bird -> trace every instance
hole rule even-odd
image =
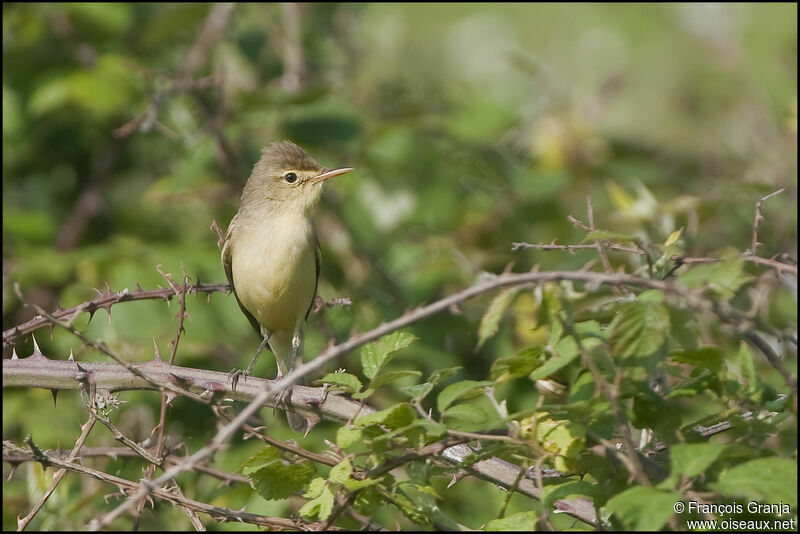
[[[275,356],[279,378],[292,372],[301,356],[305,334],[305,323],[316,296],[321,267],[321,254],[310,212],[320,200],[326,180],[354,170],[349,167],[327,169],[318,164],[306,151],[291,141],[272,142],[264,148],[244,187],[238,211],[230,222],[221,251],[222,264],[238,305],[261,339],[261,344],[251,364],[243,374],[247,377],[251,372],[267,343]],[[291,392],[289,388],[280,403],[287,407],[286,415],[291,429],[300,432],[314,425],[311,420],[288,408]]]

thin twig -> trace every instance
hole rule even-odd
[[[297,529],[301,527],[316,530],[321,526],[321,522],[313,523],[300,523],[296,520],[248,513],[211,505],[190,499],[168,490],[158,487],[152,489],[152,494],[156,497],[226,521],[235,521],[244,523],[264,526],[277,529]],[[25,440],[32,449],[28,451],[7,441],[2,442],[4,449],[20,454],[33,454],[36,460],[46,466],[61,468],[94,478],[108,484],[114,485],[125,494],[129,494],[137,489],[140,485],[135,482],[78,464],[65,461],[49,455],[36,448],[30,440]]]
[[[66,469],[60,468],[55,472],[52,482],[47,490],[24,518],[18,519],[18,531],[23,531],[55,491],[61,480],[66,473]],[[76,442],[74,447],[64,461],[71,462],[77,458],[81,451],[86,440],[96,421],[95,414],[90,414],[89,418],[81,427],[81,433]]]
[[[752,229],[752,236],[751,247],[749,251],[755,257],[757,246],[760,244],[757,239],[759,219],[763,219],[760,210],[763,202],[783,192],[786,188],[782,188],[774,192],[759,199],[755,204],[755,211]]]
[[[48,315],[57,320],[67,319],[70,323],[74,321],[77,316],[83,313],[88,313],[92,315],[99,309],[104,308],[110,313],[111,306],[118,303],[131,301],[164,299],[169,302],[175,295],[173,288],[165,288],[153,290],[144,290],[140,288],[131,292],[127,289],[117,292],[101,292],[98,297],[69,308],[57,310]],[[3,347],[13,346],[17,339],[52,323],[45,312],[26,322],[3,331]],[[216,292],[230,292],[230,285],[226,283],[218,284],[202,284],[197,282],[188,286],[186,292],[193,294],[203,293],[210,294]]]

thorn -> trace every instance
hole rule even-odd
[[[32,333],[32,338],[34,347],[34,351],[33,355],[40,355],[42,354],[39,347],[34,335]]]
[[[307,437],[310,432],[320,421],[320,417],[315,414],[311,415],[304,415],[304,419],[305,419],[307,424],[306,426],[306,430],[303,437]]]
[[[176,393],[172,392],[167,392],[166,395],[166,405],[170,405],[174,399],[178,396]]]
[[[165,363],[161,355],[157,346],[156,340],[153,337],[154,349],[154,356],[151,362],[157,360],[161,363]]]
[[[16,350],[15,346],[12,350],[12,355],[11,359],[14,360],[18,360],[19,358],[16,351]]]
[[[50,390],[53,398],[54,406],[56,406],[57,399],[57,395],[59,390],[55,389],[52,389]]]
[[[448,482],[447,489],[448,489],[454,485],[462,479],[467,476],[467,475],[466,471],[460,470],[458,472],[454,473],[453,477],[449,483]]]

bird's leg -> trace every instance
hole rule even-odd
[[[261,343],[254,358],[245,371],[237,369],[232,369],[229,374],[232,382],[232,387],[235,391],[239,378],[242,376],[249,376],[258,360],[261,353],[267,344],[271,336],[270,332],[262,328],[262,334],[263,338]]]
[[[250,375],[255,365],[256,364],[261,353],[267,344],[271,335],[268,331],[265,331],[262,341],[253,360],[246,370],[244,374],[246,375]]]
[[[303,428],[302,420],[305,418],[302,415],[292,412],[291,404],[292,390],[291,386],[279,393],[276,401],[275,408],[279,407],[287,412],[287,417],[289,418],[290,426],[296,430]],[[291,343],[291,355],[288,373],[293,372],[298,358],[303,346],[303,327],[301,323],[294,331]],[[300,383],[305,383],[301,378]]]

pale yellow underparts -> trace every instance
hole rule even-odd
[[[294,332],[303,325],[306,313],[314,296],[316,281],[316,243],[313,228],[304,211],[282,210],[268,218],[240,217],[235,232],[235,245],[232,251],[232,273],[237,293],[244,307],[273,335],[280,331]]]

